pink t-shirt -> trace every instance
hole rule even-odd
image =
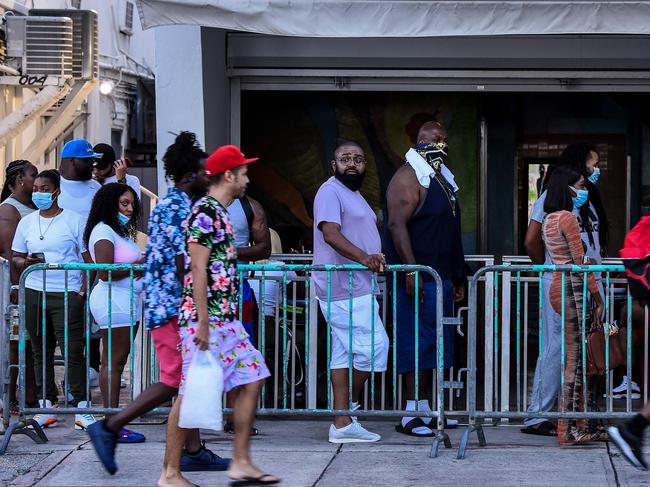
[[[369,254],[381,253],[381,240],[376,224],[376,215],[363,197],[359,191],[352,191],[334,177],[330,177],[320,188],[316,195],[314,203],[314,247],[313,264],[358,264],[337,253],[330,245],[326,243],[319,225],[324,222],[338,223],[341,227],[341,233],[354,245]],[[349,299],[349,272],[331,271],[330,299],[333,301]],[[352,298],[370,294],[372,274],[368,272],[353,272]],[[313,272],[313,278],[316,289],[317,297],[322,300],[327,300],[327,272]],[[379,287],[375,286],[377,292]]]
[[[141,251],[137,244],[129,239],[121,236],[115,232],[112,228],[104,223],[98,223],[93,229],[90,235],[89,240],[88,249],[94,262],[96,262],[95,251],[95,244],[104,239],[114,244],[114,264],[132,264],[137,262],[141,257]],[[114,285],[120,286],[121,285],[126,286],[130,285],[130,279],[129,277],[114,281]]]

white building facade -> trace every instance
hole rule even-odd
[[[17,24],[14,18],[4,25],[4,39],[5,55],[0,55],[0,94],[0,116],[3,125],[0,129],[0,167],[5,167],[11,160],[27,158],[41,168],[57,167],[59,154],[65,142],[74,138],[87,138],[93,145],[101,142],[111,144],[118,157],[127,156],[136,164],[131,173],[139,177],[146,188],[157,191],[155,140],[154,49],[154,32],[142,30],[135,2],[130,0],[28,0],[21,2],[10,0],[0,0],[0,13],[5,17],[71,17],[74,23],[83,17],[84,22],[94,23],[95,40],[85,39],[81,53],[92,71],[92,75],[78,78],[80,37],[75,29],[73,40],[73,77],[55,76],[30,76],[39,69],[27,65],[27,56],[21,60],[15,58],[17,35],[15,31],[7,32],[8,26]]]

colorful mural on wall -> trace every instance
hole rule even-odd
[[[337,144],[347,140],[357,141],[364,149],[368,158],[367,174],[362,192],[380,218],[385,191],[395,170],[404,163],[404,155],[421,124],[432,119],[438,120],[447,128],[449,135],[449,162],[460,188],[459,197],[463,212],[463,233],[467,253],[475,252],[477,239],[478,155],[478,133],[477,98],[472,94],[419,93],[368,93],[244,92],[242,99],[242,146],[246,154],[260,156],[260,162],[251,166],[251,195],[259,199],[267,209],[271,226],[282,228],[293,227],[308,232],[311,228],[312,202],[318,188],[331,174],[330,162]]]

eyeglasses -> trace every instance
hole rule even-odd
[[[345,165],[349,165],[353,164],[358,167],[362,166],[366,164],[366,159],[363,157],[359,156],[355,157],[348,156],[344,156],[339,159],[337,159],[337,162],[342,164]]]

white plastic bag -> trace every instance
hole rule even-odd
[[[222,416],[223,371],[210,351],[203,351],[197,350],[189,367],[186,379],[185,389],[180,408],[179,427],[188,429],[199,428],[221,431],[223,429]]]

